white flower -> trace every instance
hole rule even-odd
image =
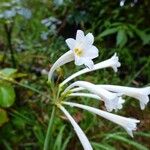
[[[72,93],[67,96],[71,96],[76,97],[76,96],[83,97],[93,98],[94,99],[103,101],[103,100],[101,97],[95,94],[87,93]],[[117,105],[113,105],[114,104],[113,103],[109,104],[109,102],[107,105],[107,101],[104,101],[105,103],[106,109],[109,110],[110,106],[108,105],[112,105],[114,106],[113,107],[117,112],[117,109],[122,109],[123,105],[122,104],[126,101],[120,97],[119,98],[119,99],[117,103],[115,104]]]
[[[85,36],[83,31],[79,30],[77,30],[76,37],[76,39],[70,38],[67,39],[66,42],[71,51],[74,53],[75,60],[75,64],[78,65],[83,65],[83,64],[87,66],[88,68],[92,69],[94,64],[92,60],[93,59],[97,57],[98,57],[98,50],[94,45],[93,47],[94,37],[92,33],[89,33]]]
[[[116,53],[109,59],[104,61],[103,61],[94,65],[94,67],[92,69],[86,68],[79,71],[73,74],[63,81],[60,85],[60,87],[61,87],[67,83],[71,80],[78,76],[79,76],[86,73],[94,71],[100,69],[109,67],[114,68],[112,69],[116,72],[118,67],[120,67],[121,63],[120,65],[119,59]]]
[[[116,53],[111,57],[112,58],[108,61],[110,62],[107,62],[109,66],[110,64],[110,68],[111,66],[116,73],[118,71],[118,67],[120,67],[121,66],[121,62],[120,64],[119,59]]]
[[[60,57],[53,65],[50,70],[48,74],[48,81],[51,81],[52,76],[55,70],[61,66],[67,63],[72,61],[73,59],[74,61],[74,55],[72,51],[71,50],[67,52]]]
[[[63,102],[63,104],[68,105],[72,107],[77,107],[83,109],[84,109],[91,112],[96,114],[102,117],[115,123],[123,127],[132,138],[133,136],[133,135],[132,131],[135,130],[136,130],[137,126],[136,128],[136,124],[140,122],[139,120],[131,118],[128,118],[114,114],[100,110],[92,107],[76,103],[70,102]]]
[[[93,84],[85,81],[77,81],[73,83],[65,89],[65,91],[61,94],[66,94],[70,89],[76,86],[78,86],[84,88],[92,93],[96,94],[97,95],[102,98],[105,103],[105,105],[108,111],[113,111],[111,110],[116,109],[118,108],[119,96],[121,96],[121,94],[115,93],[110,92],[102,88],[96,88],[98,87]]]
[[[51,81],[52,76],[55,70],[59,67],[65,64],[74,60],[76,65],[80,65],[84,64],[91,69],[91,67],[92,69],[94,64],[92,60],[98,56],[98,50],[94,45],[93,47],[94,38],[92,34],[93,33],[88,33],[85,37],[83,31],[77,29],[76,40],[71,38],[67,39],[66,42],[70,49],[69,51],[64,54],[54,63],[49,72],[48,77],[48,81]]]
[[[83,131],[81,129],[75,121],[64,107],[60,105],[59,107],[66,116],[74,128],[75,131],[79,139],[83,146],[84,150],[93,150],[93,148],[92,148],[90,143]]]
[[[121,93],[128,96],[132,97],[139,100],[140,102],[140,106],[142,110],[143,110],[149,101],[149,97],[148,96],[150,93],[150,87],[140,88],[126,87],[122,86],[110,85],[97,85],[97,86],[113,92],[120,93]]]

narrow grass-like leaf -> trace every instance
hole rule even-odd
[[[13,150],[8,142],[9,141],[3,140],[2,139],[3,144],[4,144],[6,149],[4,150]]]
[[[115,148],[109,145],[100,143],[92,142],[92,146],[97,150],[117,150]]]
[[[62,149],[60,150],[66,150],[68,144],[72,136],[71,133],[66,139],[63,144],[62,147]]]
[[[63,132],[65,128],[65,126],[62,126],[58,134],[54,144],[53,150],[61,150],[62,146],[61,148],[62,145],[62,142]]]
[[[34,128],[33,128],[35,136],[38,140],[38,141],[40,144],[42,146],[44,142],[44,135],[41,128],[39,127],[41,126],[36,126],[38,125],[34,126]]]
[[[124,142],[128,144],[133,146],[134,147],[139,150],[148,150],[148,148],[141,144],[140,144],[137,142],[127,138],[119,135],[114,135],[110,137],[113,139],[119,141]]]
[[[150,138],[150,132],[144,133],[146,132],[138,132],[134,134],[137,135],[145,137]]]

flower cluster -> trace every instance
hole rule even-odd
[[[54,71],[59,67],[65,64],[74,60],[76,65],[85,65],[85,68],[73,74],[63,81],[59,86],[59,88],[56,101],[54,103],[66,116],[72,125],[79,139],[83,146],[84,150],[92,150],[92,147],[87,137],[73,118],[65,108],[64,105],[68,105],[72,107],[75,107],[86,110],[90,112],[98,115],[119,125],[124,128],[131,137],[133,137],[132,131],[136,130],[137,123],[139,123],[139,120],[133,118],[129,118],[121,116],[111,113],[114,109],[116,111],[122,108],[125,101],[121,96],[129,96],[139,100],[141,109],[144,109],[146,105],[149,101],[150,87],[140,88],[127,87],[115,85],[109,85],[95,84],[85,81],[78,81],[74,82],[64,89],[64,86],[70,81],[76,77],[99,69],[111,67],[116,73],[120,64],[118,57],[116,53],[109,59],[96,64],[94,64],[92,60],[98,56],[98,49],[93,45],[94,39],[93,34],[89,33],[85,36],[82,30],[78,30],[76,35],[76,39],[68,38],[66,42],[70,50],[60,57],[54,64],[51,68],[49,72],[48,77],[49,82],[51,82],[53,75]],[[78,103],[65,101],[69,97],[88,97],[99,101],[103,101],[105,105],[107,111],[101,110],[100,109]]]

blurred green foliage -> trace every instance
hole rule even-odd
[[[81,29],[88,33],[91,32],[95,35],[95,44],[99,49],[100,57],[95,60],[98,62],[107,59],[116,51],[120,57],[121,67],[118,74],[114,74],[112,70],[107,69],[98,71],[80,78],[88,81],[92,81],[96,83],[105,83],[125,85],[138,87],[150,84],[150,19],[148,18],[150,15],[150,0],[117,0],[113,1],[107,0],[40,0],[1,0],[0,3],[0,149],[5,150],[41,150],[43,146],[45,136],[51,108],[48,104],[49,89],[47,85],[47,76],[44,72],[48,71],[50,67],[58,57],[68,50],[68,48],[65,43],[65,39],[69,37],[74,37],[77,29]],[[136,133],[134,139],[130,139],[123,131],[115,125],[105,120],[96,118],[87,112],[82,112],[70,109],[71,114],[75,114],[75,117],[89,138],[95,150],[112,150],[123,149],[132,150],[136,149],[143,150],[148,150],[150,147],[149,141],[150,137],[150,111],[149,106],[142,112],[135,100],[127,99],[123,110],[118,112],[120,114],[137,118],[141,120],[141,124],[139,127],[139,132]],[[82,149],[71,126],[67,122],[63,115],[58,112],[54,123],[53,136],[51,143],[50,150],[73,150]],[[65,77],[79,69],[72,64],[68,64],[56,72],[55,77],[56,82],[60,83]],[[82,99],[83,104],[92,104],[103,109],[103,106],[86,98]]]

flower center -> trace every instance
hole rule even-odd
[[[74,51],[76,55],[80,57],[83,56],[83,50],[79,48],[75,48]]]

